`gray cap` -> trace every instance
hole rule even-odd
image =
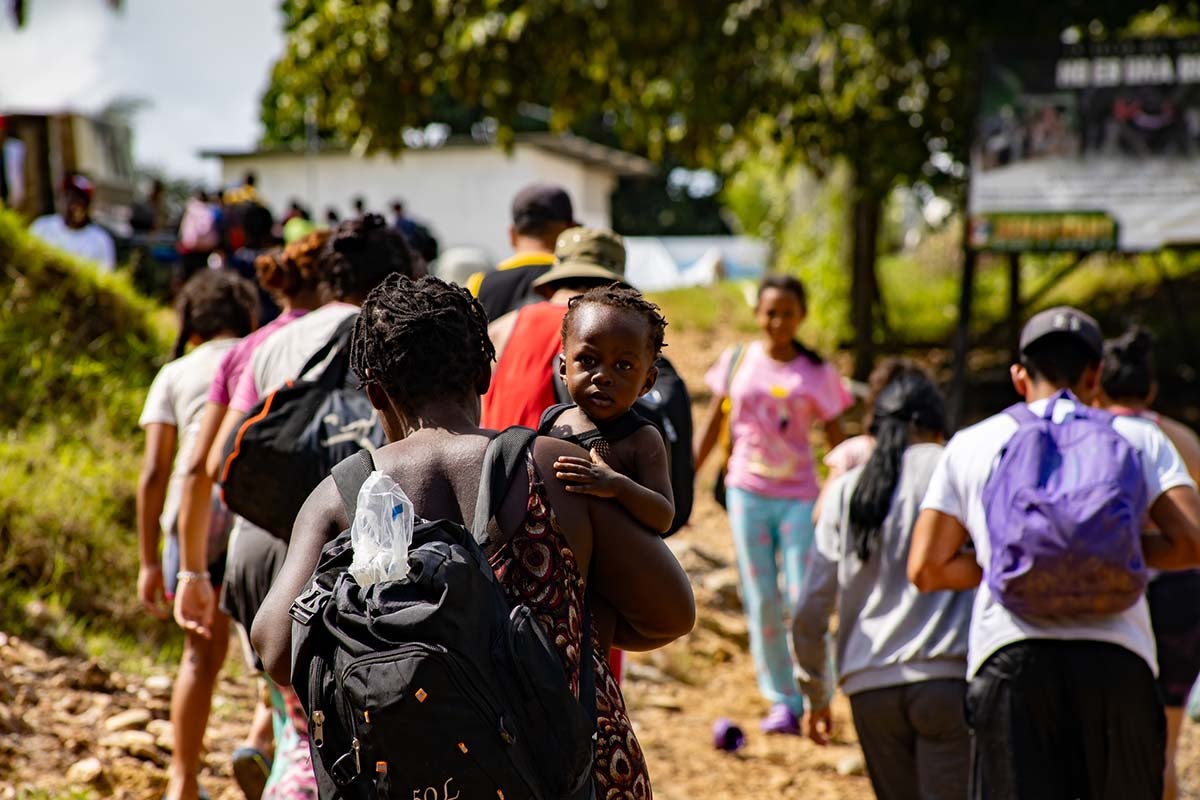
[[[551,223],[561,223],[571,227],[577,226],[570,197],[562,187],[547,183],[533,183],[521,189],[514,198],[512,204],[512,224],[519,230]]]
[[[1019,345],[1022,354],[1036,342],[1052,334],[1067,334],[1080,343],[1098,360],[1103,357],[1103,339],[1099,325],[1094,318],[1075,308],[1067,306],[1061,306],[1042,311],[1030,318],[1022,329]]]

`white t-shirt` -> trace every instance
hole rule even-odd
[[[1157,673],[1155,642],[1144,597],[1122,613],[1096,618],[1036,620],[1020,617],[1007,610],[993,597],[986,583],[990,564],[990,544],[982,496],[984,487],[1009,439],[1018,430],[1018,423],[1009,415],[1002,412],[956,434],[947,445],[931,481],[921,508],[937,510],[958,519],[966,528],[975,547],[976,559],[986,575],[975,596],[968,643],[968,677],[972,677],[990,656],[1007,645],[1029,639],[1090,640],[1117,644],[1137,654]],[[1150,505],[1167,489],[1194,485],[1178,452],[1154,423],[1134,417],[1117,417],[1113,429],[1133,445],[1141,461]],[[1074,403],[1065,399],[1055,405],[1053,419],[1060,424],[1074,408]],[[1047,399],[1028,405],[1032,413],[1044,415]]]
[[[243,370],[229,407],[245,414],[266,395],[289,381],[301,377],[299,373],[309,359],[327,344],[343,321],[359,312],[358,307],[350,304],[335,302],[320,307],[274,332],[256,348],[251,358],[249,369]],[[313,372],[318,375],[323,366],[319,365]]]
[[[173,535],[180,506],[184,473],[198,432],[200,418],[212,380],[224,356],[239,340],[233,337],[205,342],[187,354],[165,365],[156,376],[147,395],[138,425],[144,428],[151,424],[167,424],[176,427],[178,436],[176,454],[160,524],[164,532]]]
[[[73,229],[68,226],[62,216],[55,214],[36,218],[30,228],[30,233],[46,243],[98,265],[102,271],[109,272],[114,271],[116,262],[115,247],[112,237],[102,228],[97,225],[90,223],[79,229]]]

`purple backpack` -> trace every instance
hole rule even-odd
[[[991,549],[987,580],[990,591],[1004,607],[1018,615],[1040,617],[1114,614],[1133,606],[1142,595],[1148,578],[1141,547],[1141,532],[1148,501],[1141,463],[1135,448],[1114,430],[1112,414],[1086,407],[1065,389],[1049,400],[1043,417],[1036,416],[1023,402],[1006,411],[1020,426],[1006,445],[982,495]],[[1075,411],[1060,423],[1052,422],[1054,406],[1061,398],[1074,401]]]

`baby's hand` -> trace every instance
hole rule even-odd
[[[590,459],[568,456],[558,458],[555,463],[556,477],[570,485],[565,487],[568,492],[584,494],[606,498],[611,498],[616,496],[622,476],[610,467],[594,449]]]

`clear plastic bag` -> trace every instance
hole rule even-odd
[[[352,561],[349,572],[358,584],[365,588],[382,581],[403,579],[408,573],[408,550],[412,540],[415,513],[411,502],[400,487],[387,475],[374,470],[363,484],[358,494],[355,517],[351,526]]]

